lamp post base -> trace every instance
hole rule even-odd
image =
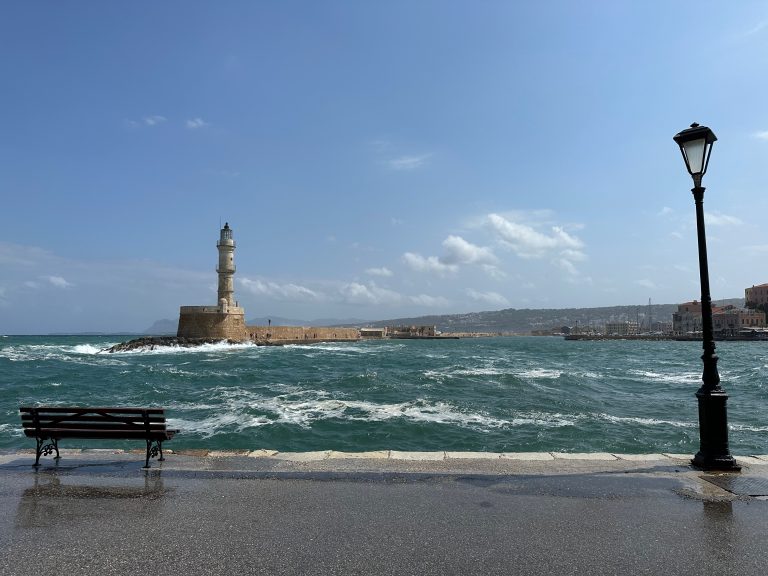
[[[696,394],[698,401],[700,433],[700,449],[691,462],[693,466],[705,470],[716,470],[738,472],[741,468],[730,453],[728,439],[727,412],[726,404],[728,396],[722,389],[708,390],[702,388]]]

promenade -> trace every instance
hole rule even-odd
[[[704,473],[688,466],[689,455],[405,453],[385,451],[365,454],[244,452],[239,454],[204,452],[173,453],[144,471],[142,453],[64,450],[60,462],[45,457],[37,471],[30,465],[35,457],[28,453],[0,454],[0,575],[97,574],[101,575],[336,574],[396,575],[497,574],[715,574],[764,575],[768,569],[768,456],[737,458],[744,468],[740,474]]]

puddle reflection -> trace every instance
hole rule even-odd
[[[15,521],[16,528],[32,528],[49,526],[65,522],[113,513],[153,515],[160,512],[161,504],[169,492],[165,487],[162,477],[158,474],[146,473],[143,479],[138,479],[120,484],[108,484],[117,480],[113,478],[62,478],[57,475],[35,473],[34,484],[22,492],[18,506]]]

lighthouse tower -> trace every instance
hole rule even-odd
[[[196,339],[223,339],[241,341],[247,340],[248,336],[244,318],[244,309],[239,307],[234,298],[234,283],[233,278],[235,271],[234,257],[235,243],[233,239],[232,230],[227,223],[220,231],[220,237],[217,242],[218,256],[218,265],[216,269],[218,276],[218,298],[216,306],[181,306],[180,310],[177,336]]]
[[[220,238],[217,243],[217,247],[219,255],[218,266],[216,270],[218,274],[218,303],[223,312],[227,311],[229,307],[238,306],[234,299],[234,288],[233,277],[236,270],[234,259],[235,242],[232,236],[232,230],[226,222],[220,233]]]

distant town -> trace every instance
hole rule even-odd
[[[680,339],[697,339],[701,337],[702,329],[702,303],[694,300],[678,304],[670,320],[659,319],[655,322],[649,320],[644,331],[642,324],[636,321],[627,320],[607,322],[601,325],[581,327],[576,326],[565,326],[549,331],[550,334],[555,332],[572,338],[599,336],[619,338],[628,337],[672,337]],[[768,330],[766,326],[766,313],[768,309],[768,283],[745,288],[744,307],[732,304],[712,305],[712,319],[715,338],[726,339],[768,339]],[[540,335],[548,331],[534,331]]]

